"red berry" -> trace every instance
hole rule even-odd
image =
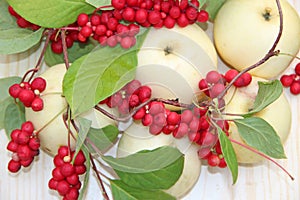
[[[159,23],[161,19],[161,15],[159,11],[154,10],[150,12],[149,12],[148,16],[148,20],[150,24],[154,25]]]
[[[117,45],[118,43],[117,38],[114,34],[113,36],[108,37],[106,42],[108,46],[113,47]]]
[[[209,15],[207,11],[203,10],[201,10],[198,14],[197,21],[203,23],[208,21],[209,17]]]
[[[30,138],[29,143],[28,142],[29,147],[33,150],[38,150],[40,147],[40,140],[37,138]]]
[[[136,80],[132,80],[132,81],[128,83],[125,87],[125,89],[128,94],[132,94],[136,91],[141,87],[141,85],[140,81]]]
[[[187,27],[185,26],[189,25],[189,21],[185,14],[186,13],[181,13],[180,17],[178,19],[177,17],[177,22],[178,26],[183,27]]]
[[[16,13],[18,12],[14,12],[16,11],[10,6],[8,6],[8,10],[11,15],[17,18],[21,17]]]
[[[32,151],[29,147],[28,145],[19,145],[17,151],[18,157],[19,155],[20,160],[27,160],[31,159],[32,155]]]
[[[100,36],[105,35],[106,31],[107,31],[107,27],[105,25],[101,24],[99,25],[97,25],[95,31],[96,34]]]
[[[19,133],[18,136],[17,141],[16,142],[21,145],[27,144],[29,141],[30,137],[28,133],[24,131],[21,131],[20,135]]]
[[[36,90],[36,88],[39,92],[43,92],[45,90],[46,86],[46,81],[45,79],[41,77],[38,77],[34,79],[31,83],[31,88],[32,90]]]
[[[83,165],[85,163],[86,159],[84,153],[81,151],[80,150],[76,156],[75,160],[74,161],[74,165]]]
[[[143,117],[142,122],[142,124],[145,126],[150,126],[152,124],[153,120],[153,116],[151,114],[147,114]]]
[[[80,31],[80,33],[83,37],[87,38],[91,36],[93,32],[92,28],[89,26],[83,26]]]
[[[70,163],[64,163],[61,167],[60,169],[61,173],[64,177],[67,177],[75,173],[75,169],[73,165]]]
[[[215,154],[212,154],[208,156],[207,161],[208,159],[208,164],[211,166],[218,166],[220,162],[220,160],[219,156]]]
[[[59,167],[63,165],[64,163],[63,159],[58,155],[56,155],[53,160],[54,165],[57,167]]]
[[[63,196],[67,194],[69,192],[70,188],[70,187],[67,181],[63,180],[62,180],[58,182],[56,189],[59,193],[62,197]]]
[[[196,20],[198,16],[198,11],[194,8],[190,6],[190,8],[189,6],[186,10],[186,15],[189,20]]]
[[[61,54],[63,51],[63,46],[61,40],[57,40],[59,41],[53,41],[51,44],[51,48],[53,52],[57,54]]]
[[[21,130],[17,129],[16,129],[12,131],[10,135],[11,139],[16,142],[18,140],[18,136],[21,132]]]
[[[75,166],[75,173],[79,175],[84,174],[86,171],[86,166],[85,165],[81,165],[79,166]]]
[[[108,22],[107,23],[108,30],[109,29],[113,31],[116,31],[117,27],[119,23],[117,19],[115,18],[109,18]]]
[[[149,128],[149,132],[154,135],[157,135],[162,131],[163,127],[164,126],[160,126],[155,124],[151,124]]]
[[[170,125],[177,125],[180,121],[181,118],[180,115],[175,112],[170,112],[170,113],[167,117],[167,123]]]
[[[118,10],[120,10],[124,8],[126,4],[126,0],[112,0],[111,3],[114,8]]]
[[[165,113],[159,113],[153,116],[153,124],[163,127],[164,126],[166,122],[166,118],[164,114]]]
[[[191,110],[184,110],[181,115],[181,122],[183,122],[187,124],[188,124],[192,121],[193,117],[193,114]]]
[[[164,25],[165,27],[170,29],[174,27],[176,23],[176,20],[173,18],[169,16],[167,16],[164,20]]]
[[[92,16],[91,14],[90,21],[92,26],[95,26],[100,25],[101,21],[101,16],[98,14],[93,14]]]
[[[58,153],[58,154],[62,159],[69,154],[69,150],[67,146],[61,146],[60,148],[59,146]]]
[[[54,180],[59,181],[66,179],[65,178],[61,172],[61,168],[59,167],[57,167],[53,169],[52,172],[52,176]]]
[[[82,27],[86,25],[87,24],[89,20],[89,16],[87,14],[83,13],[81,13],[77,18],[77,24]]]
[[[23,123],[21,127],[21,130],[26,132],[31,135],[33,133],[34,129],[33,123],[31,121],[27,121]]]
[[[180,8],[176,6],[172,6],[169,12],[170,17],[173,17],[171,18],[176,19],[180,17],[181,16],[181,12]]]
[[[31,90],[22,90],[19,94],[19,98],[22,103],[27,107],[31,107],[30,106],[35,97],[35,95],[33,91]]]
[[[129,103],[130,107],[134,107],[138,105],[139,105],[140,101],[139,103],[139,99],[138,95],[134,94],[132,95],[131,95],[129,99]]]
[[[138,120],[142,119],[145,115],[146,113],[146,111],[144,107],[140,109],[133,115],[133,119]]]
[[[21,17],[17,19],[17,23],[19,27],[24,28],[26,28],[30,26],[30,23],[26,20],[23,18]]]
[[[219,83],[215,84],[214,84],[210,90],[210,91],[209,93],[211,98],[215,98],[225,90],[225,86],[223,84]]]
[[[19,94],[22,90],[22,87],[21,89],[20,84],[13,84],[13,85],[9,87],[9,92],[10,96],[12,96],[14,98],[18,98]]]
[[[165,109],[164,108],[164,104],[160,102],[158,102],[154,101],[150,103],[149,108],[149,113],[153,115],[159,114],[160,113],[164,113]]]
[[[208,131],[205,131],[201,133],[200,144],[205,147],[211,146],[215,146],[213,145],[215,144],[217,140],[217,136],[214,134]]]
[[[122,48],[127,49],[131,48],[133,45],[134,44],[133,41],[132,37],[128,36],[127,36],[123,38],[122,37],[120,44]]]
[[[20,160],[20,164],[24,167],[26,167],[30,166],[31,162],[32,164],[33,158],[32,156],[30,159],[26,160]]]
[[[207,159],[212,153],[210,148],[200,148],[198,151],[198,157],[201,159]]]
[[[139,33],[140,27],[138,25],[134,24],[129,24],[128,27],[129,29],[128,36],[132,36],[132,37]]]
[[[8,164],[8,170],[13,173],[15,173],[19,171],[21,167],[21,166],[20,162],[14,161],[15,160],[10,160]]]
[[[51,178],[48,183],[48,187],[53,190],[56,190],[58,182],[58,181],[53,178]]]
[[[166,1],[163,1],[161,4],[161,11],[167,14],[167,12],[168,14],[171,8],[171,6],[170,2]]]
[[[295,68],[295,71],[298,76],[300,76],[300,63],[298,63]]]
[[[179,128],[176,128],[173,132],[173,137],[177,138],[181,138],[185,136],[187,133],[188,135],[188,125],[185,123],[180,123],[178,127]]]
[[[206,90],[208,87],[207,81],[205,79],[201,79],[198,84],[199,89],[202,90]]]
[[[152,94],[151,88],[147,86],[141,86],[139,89],[138,95],[139,97],[140,102],[143,102],[147,100],[151,97],[151,92]]]
[[[227,71],[224,76],[225,80],[229,83],[230,82],[237,76],[239,72],[238,71],[234,69],[231,69]]]
[[[194,119],[189,123],[189,127],[190,131],[194,132],[198,131],[199,127],[200,129],[199,124],[199,120],[195,119]]]
[[[122,15],[123,19],[130,22],[134,22],[135,18],[135,11],[134,9],[130,7],[126,7],[123,11]]]
[[[7,150],[14,152],[16,152],[18,148],[18,143],[14,142],[15,141],[10,141],[7,145]]]
[[[206,78],[205,78],[207,83],[212,84],[218,83],[221,79],[222,77],[220,73],[216,71],[211,71],[207,73]]]
[[[31,106],[32,110],[38,112],[36,111],[41,111],[43,109],[44,105],[43,100],[38,96],[32,101]]]
[[[293,83],[295,76],[295,74],[290,74],[292,75],[283,75],[280,79],[281,82],[284,87],[288,87],[291,86],[292,82]]]
[[[76,188],[71,188],[70,191],[64,196],[68,199],[66,200],[77,200],[79,195],[78,189]]]
[[[142,9],[138,9],[135,14],[135,18],[136,22],[141,24],[145,22],[147,20],[148,14],[147,10],[140,8]]]
[[[191,142],[195,142],[199,141],[199,140],[201,136],[201,134],[197,132],[189,132],[188,135],[189,139]]]
[[[219,163],[218,166],[218,167],[222,168],[224,168],[228,165],[227,164],[224,158],[221,158]]]
[[[73,174],[67,177],[66,179],[68,183],[72,185],[76,185],[79,181],[79,177],[78,174],[74,173],[76,174]]]
[[[298,81],[293,81],[293,82],[290,87],[290,92],[295,95],[298,95],[300,92],[300,82]]]

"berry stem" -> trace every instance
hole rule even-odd
[[[93,15],[94,14],[102,9],[109,8],[113,8],[113,6],[111,5],[105,5],[107,6],[103,6],[99,7],[93,11]]]
[[[70,30],[79,31],[80,28],[78,27],[63,27],[59,29],[65,31]]]
[[[282,55],[289,56],[298,60],[300,60],[300,57],[292,55],[293,54],[285,53],[281,53],[283,52],[279,53],[278,55]]]
[[[106,191],[102,180],[99,173],[98,172],[96,165],[94,161],[94,159],[92,155],[90,154],[89,154],[92,166],[92,168],[94,171],[95,172],[100,184],[100,189],[105,200],[109,200],[109,198]]]
[[[224,97],[226,93],[236,80],[245,73],[257,67],[264,63],[272,57],[275,56],[279,55],[280,51],[281,50],[275,50],[282,35],[283,25],[283,19],[282,8],[280,2],[280,0],[276,0],[276,2],[279,14],[280,22],[279,31],[275,41],[274,42],[272,46],[265,56],[263,58],[253,65],[247,68],[246,68],[240,72],[239,73],[226,87],[224,91],[217,96],[218,99],[220,99]]]
[[[270,157],[255,149],[249,146],[237,141],[233,139],[229,138],[230,141],[243,147],[255,153],[272,162],[285,172],[291,179],[292,180],[294,180],[294,178],[286,169],[273,159]]]
[[[68,54],[66,40],[66,30],[62,30],[61,33],[62,42],[63,50],[64,60],[66,68],[67,70],[69,67],[69,63]]]

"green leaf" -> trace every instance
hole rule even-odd
[[[127,185],[123,182],[119,180],[112,180],[110,181],[112,193],[114,200],[151,200],[155,199],[164,200],[175,200],[176,198],[160,190],[146,190],[146,188],[143,189],[139,189],[131,187]]]
[[[182,172],[184,163],[184,157],[182,153],[177,149],[173,147],[168,146],[164,146],[151,151],[141,151],[123,158],[116,158],[109,156],[103,156],[102,159],[108,163],[115,171],[123,182],[132,187],[142,189],[146,188],[150,190],[155,189],[167,189],[174,185],[179,178]]]
[[[222,152],[227,165],[231,172],[233,181],[233,184],[235,184],[237,180],[238,174],[238,164],[236,154],[234,150],[231,142],[226,135],[222,130],[220,127],[217,127],[219,139],[221,146]]]
[[[276,158],[286,158],[282,144],[280,138],[277,134],[273,127],[267,122],[263,119],[258,117],[249,117],[251,118],[237,119],[233,121],[236,125],[238,129],[239,133],[241,137],[245,142],[245,143],[254,148],[271,157]]]
[[[86,145],[90,151],[91,153],[95,153],[97,151],[95,150],[103,152],[113,145],[117,138],[119,133],[119,131],[117,127],[112,125],[109,125],[101,129],[90,128],[87,137],[90,141],[92,141],[94,146],[91,145],[87,143]],[[96,147],[98,149],[93,149]]]
[[[219,10],[226,1],[227,0],[206,0],[206,5],[207,5],[205,9],[209,14],[209,17],[211,21],[215,21],[214,20]]]
[[[85,140],[91,127],[92,122],[90,120],[80,117],[79,116],[76,120],[79,124],[79,130],[76,140],[77,138],[76,143],[76,147],[77,151],[79,151],[84,143]]]
[[[98,8],[105,6],[107,6],[111,5],[111,0],[86,0],[86,2],[95,7]],[[109,8],[103,8],[100,10],[113,9],[112,7],[111,7]]]
[[[75,61],[64,76],[63,85],[63,92],[72,111],[74,117],[90,109],[100,102],[120,89],[134,78],[137,64],[137,52],[142,43],[147,32],[146,32],[137,38],[136,46],[127,50],[118,45],[113,48],[108,46],[99,48]]]
[[[14,17],[9,14],[8,9],[8,5],[6,1],[2,0],[0,0],[0,30],[16,28],[18,28],[18,26]]]
[[[42,28],[34,32],[30,30],[26,29],[17,28],[13,28],[13,29],[0,30],[0,54],[12,54],[16,53],[23,52],[34,46],[40,42],[44,29]]]
[[[87,148],[84,147],[86,146],[82,146],[81,150],[82,150],[85,156],[86,160],[85,164],[86,166],[86,171],[83,182],[83,185],[80,191],[79,195],[78,200],[82,200],[86,199],[85,196],[84,196],[87,190],[88,182],[89,182],[90,168],[90,156],[89,152]]]
[[[83,56],[92,51],[95,47],[95,46],[92,42],[82,43],[78,42],[74,42],[73,46],[70,48],[68,48],[68,58],[70,63],[72,63],[76,60],[82,56]],[[48,46],[45,55],[45,61],[48,66],[53,66],[57,64],[64,63],[64,58],[63,54],[56,54],[52,51],[50,46]]]
[[[259,88],[253,107],[245,116],[248,116],[258,112],[262,110],[275,101],[279,98],[282,93],[283,89],[281,82],[278,80],[272,80],[274,81],[266,82],[258,82]]]
[[[25,122],[25,110],[23,105],[20,104],[22,103],[15,103],[13,102],[7,106],[5,113],[4,123],[4,127],[7,135],[10,135],[11,131],[15,129],[20,129],[21,125]]]
[[[20,83],[21,82],[21,78],[19,77],[13,76],[15,77],[9,77],[0,79],[0,129],[3,129],[4,127],[5,121],[4,123],[5,116],[5,112],[8,105],[14,103],[14,101],[12,97],[10,96],[8,91],[10,86],[16,83]]]
[[[201,8],[205,5],[207,0],[199,0],[200,8]]]
[[[83,0],[72,1],[70,0],[25,0],[27,1],[21,0],[6,0],[15,10],[19,14],[27,20],[33,23],[43,27],[50,28],[59,28],[70,24],[76,21],[77,17],[80,13],[84,13],[91,14],[95,8],[87,3]]]

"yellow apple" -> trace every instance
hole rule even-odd
[[[193,187],[198,180],[200,174],[201,168],[201,162],[198,157],[198,149],[197,145],[192,144],[187,137],[179,139],[174,138],[170,135],[160,134],[155,136],[150,134],[148,128],[144,126],[140,123],[133,123],[125,132],[120,139],[117,150],[117,156],[120,157],[128,156],[129,155],[142,150],[152,150],[159,147],[167,145],[177,147],[185,156],[184,164],[184,168],[181,176],[175,184],[170,188],[166,192],[178,198],[181,198],[187,194]]]
[[[44,103],[44,107],[42,111],[36,112],[30,108],[26,108],[25,113],[26,120],[30,121],[34,124],[35,130],[39,131],[38,136],[40,140],[41,144],[41,149],[50,154],[51,155],[55,155],[60,145],[68,145],[68,130],[65,125],[63,119],[63,114],[65,114],[67,109],[67,103],[65,99],[62,95],[62,85],[63,79],[66,69],[64,64],[58,64],[48,69],[43,73],[39,76],[46,80],[47,85],[45,91],[40,95]],[[114,124],[114,121],[106,117],[97,111],[93,109],[89,111],[80,116],[88,119],[92,121],[92,126],[96,128],[100,128],[110,124]],[[70,140],[71,144],[71,148],[74,149],[75,147],[75,139],[71,138]],[[71,125],[71,130],[75,135],[76,138],[76,132]]]
[[[289,134],[291,125],[291,111],[289,103],[287,99],[283,93],[277,100],[261,111],[255,114],[255,116],[260,117],[267,121],[274,129],[277,133],[283,143],[285,142]],[[257,77],[253,77],[251,84],[246,87],[238,88],[234,87],[230,88],[225,98],[227,104],[225,108],[225,113],[244,114],[251,108],[253,104],[258,91],[258,81],[268,81]],[[237,155],[238,163],[256,163],[262,161],[264,158],[241,146],[236,144],[232,144]],[[242,139],[239,135],[236,125],[232,122],[228,122],[230,123],[230,128],[229,133],[231,138],[240,142],[244,143]]]
[[[214,24],[214,39],[215,45],[220,56],[224,61],[232,67],[240,71],[262,59],[272,46],[279,32],[279,14],[275,0],[227,0],[225,4],[222,6],[217,15]],[[283,17],[283,29],[281,38],[276,49],[283,53],[290,54],[294,56],[298,53],[300,46],[300,19],[296,10],[285,0],[280,1],[282,7]],[[268,79],[278,76],[287,68],[293,59],[293,57],[284,55],[279,55],[272,58],[257,68],[249,72],[256,76]]]
[[[159,29],[151,28],[138,54],[138,66],[136,72],[136,79],[140,80],[142,84],[148,84],[153,90],[152,97],[159,97],[167,99],[173,99],[178,98],[180,102],[191,103],[194,92],[198,90],[197,83],[205,76],[208,71],[216,70],[217,66],[217,54],[212,42],[207,35],[198,25],[194,24],[184,28],[176,26],[172,29],[163,28]]]

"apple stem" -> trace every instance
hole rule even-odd
[[[276,2],[279,14],[280,22],[279,31],[275,41],[274,42],[272,46],[268,52],[263,58],[253,65],[239,72],[239,74],[226,86],[225,90],[217,96],[218,99],[222,99],[225,95],[226,93],[236,80],[245,73],[253,69],[258,67],[262,64],[264,63],[272,57],[275,56],[279,55],[280,51],[281,50],[275,50],[282,35],[283,25],[283,19],[282,8],[280,2],[280,0],[276,0]]]
[[[66,68],[67,70],[69,67],[69,61],[67,48],[66,39],[66,30],[62,30],[61,33],[62,42],[63,52],[64,60]]]
[[[93,169],[96,175],[98,180],[99,180],[100,185],[100,189],[105,200],[109,200],[109,197],[108,196],[102,180],[99,173],[98,172],[96,164],[95,164],[93,156],[92,156],[90,152],[89,157],[90,155],[90,160],[92,165],[92,169]]]
[[[272,162],[285,172],[291,179],[292,180],[294,180],[294,178],[286,169],[273,159],[270,157],[255,149],[249,146],[237,141],[233,139],[229,138],[230,141],[243,147],[255,153]]]

